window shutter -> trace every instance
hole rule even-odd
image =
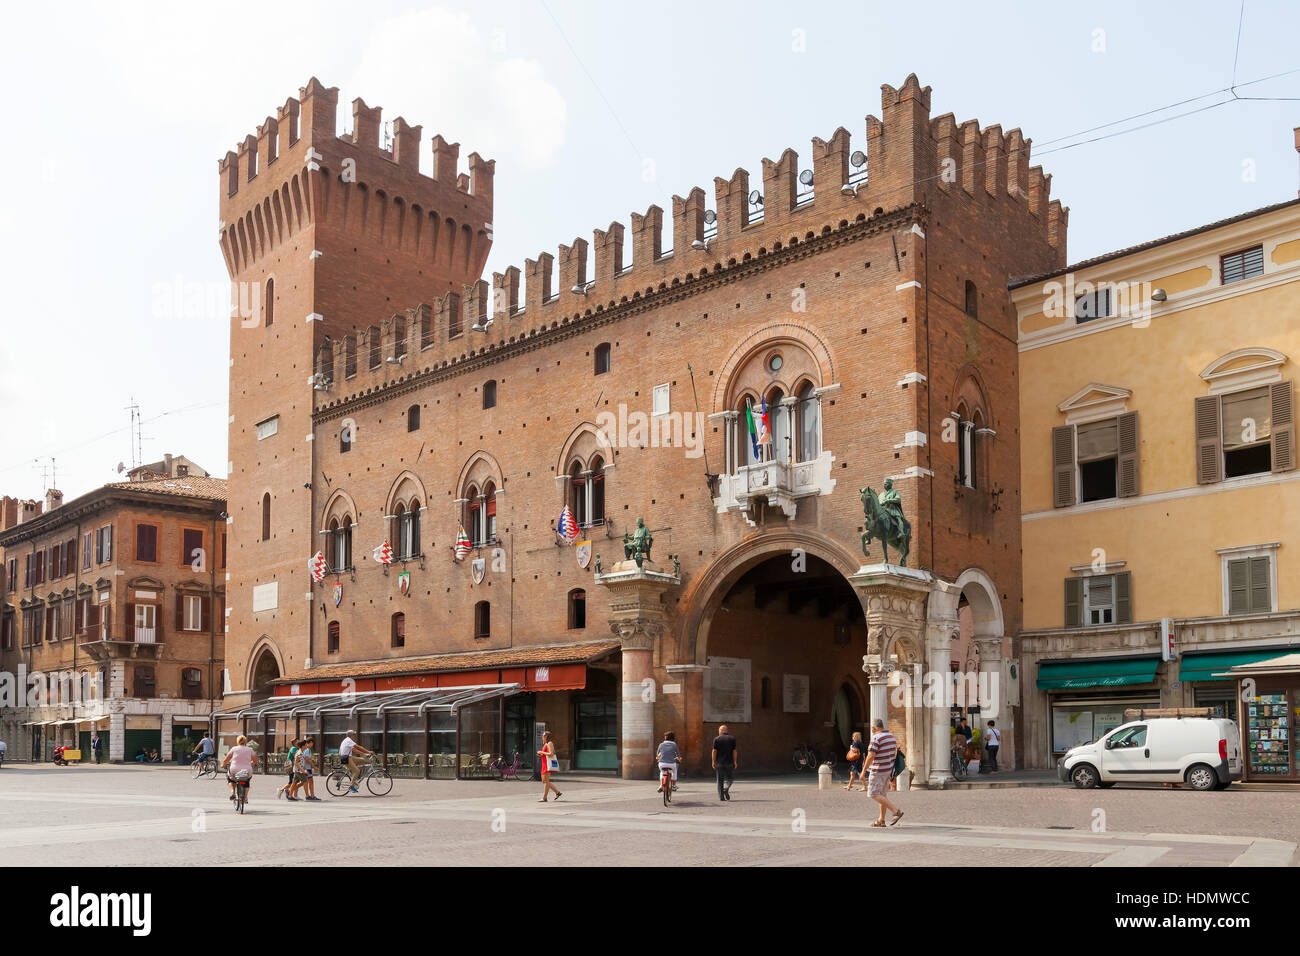
[[[113,526],[109,525],[104,528],[104,563],[112,561],[113,547]]]
[[[155,641],[161,644],[164,640],[163,613],[162,613],[163,607],[160,605],[155,608]],[[177,627],[178,632],[181,630],[179,623]]]
[[[1131,597],[1131,572],[1122,572],[1114,575],[1114,589],[1113,593],[1114,611],[1114,619],[1116,624],[1126,624],[1132,622]]]
[[[179,631],[184,628],[184,606],[185,596],[178,591],[175,596],[175,615],[176,629]]]
[[[1227,562],[1229,601],[1228,614],[1248,613],[1250,608],[1249,567],[1249,559],[1236,559]]]
[[[1249,606],[1251,612],[1265,613],[1272,611],[1271,588],[1270,559],[1266,556],[1257,556],[1249,558],[1249,579],[1250,595]]]
[[[1196,471],[1198,484],[1215,483],[1222,479],[1221,427],[1220,420],[1220,400],[1218,396],[1204,396],[1195,398]]]
[[[1292,383],[1289,381],[1271,384],[1271,443],[1272,471],[1276,473],[1292,470],[1296,467],[1295,442],[1295,429],[1293,413]]]
[[[1082,578],[1072,577],[1064,579],[1064,627],[1076,627],[1082,624]]]
[[[204,632],[209,632],[211,624],[211,609],[212,605],[211,598],[207,596],[203,596],[200,600],[200,629]]]
[[[1139,492],[1139,450],[1137,412],[1129,412],[1118,416],[1118,450],[1117,475],[1118,497],[1136,496]]]
[[[1070,425],[1053,427],[1052,432],[1053,481],[1053,499],[1054,507],[1067,507],[1075,504],[1075,442],[1074,427]]]
[[[103,528],[95,530],[95,542],[94,559],[96,564],[103,563]]]
[[[135,641],[135,603],[127,602],[125,606],[125,640]]]

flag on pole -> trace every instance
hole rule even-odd
[[[323,579],[327,570],[326,560],[322,552],[318,551],[309,562],[309,567],[314,583],[320,583]]]
[[[578,530],[577,523],[570,508],[566,505],[563,509],[557,523],[556,533],[567,542],[572,543],[578,537]]]
[[[393,558],[393,553],[390,544],[386,538],[383,543],[372,551],[373,559],[382,564],[387,565],[392,564]]]
[[[470,540],[463,527],[459,525],[459,528],[454,549],[454,556],[457,561],[463,561],[465,557],[471,553],[472,548]]]

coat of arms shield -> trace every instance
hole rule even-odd
[[[474,559],[471,563],[471,572],[474,585],[481,584],[485,576],[486,568],[486,559],[481,557]]]
[[[341,602],[343,593],[343,585],[336,583],[333,587],[332,599],[335,607],[339,606]]]
[[[405,596],[409,593],[410,587],[410,572],[403,572],[398,575],[400,593]]]
[[[592,550],[591,540],[577,541],[575,545],[575,551],[578,565],[585,570],[588,566],[591,558]]]

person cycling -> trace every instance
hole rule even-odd
[[[350,789],[352,793],[358,793],[357,782],[363,768],[362,761],[357,757],[373,756],[373,751],[368,750],[355,741],[356,730],[348,729],[339,748],[339,758],[347,767],[351,774]]]
[[[675,740],[675,734],[670,731],[664,734],[663,740],[658,746],[656,753],[661,779],[661,783],[658,792],[663,792],[662,776],[666,772],[671,773],[671,787],[676,790],[677,773],[681,755]]]
[[[205,732],[204,736],[191,753],[191,757],[198,755],[198,760],[202,762],[208,762],[213,760],[215,756],[215,744],[209,734]]]
[[[231,748],[221,766],[227,770],[227,778],[229,785],[229,798],[233,801],[235,797],[235,785],[237,779],[246,779],[251,786],[252,772],[258,760],[256,752],[247,745],[247,737],[241,734],[237,739],[236,747]],[[244,798],[247,800],[247,791]]]
[[[3,764],[7,748],[6,742],[0,739],[0,766],[3,766]]]

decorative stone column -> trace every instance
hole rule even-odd
[[[950,766],[951,741],[947,690],[950,686],[950,665],[953,641],[959,630],[957,606],[960,599],[960,590],[941,581],[930,602],[926,633],[926,650],[927,666],[932,676],[933,686],[928,687],[927,712],[929,716],[929,756],[923,779],[928,787],[942,790],[952,778]]]
[[[671,680],[680,682],[682,686],[682,698],[683,732],[681,746],[684,756],[684,768],[695,768],[704,773],[708,771],[710,748],[706,747],[706,739],[703,718],[703,677],[706,667],[698,664],[676,664],[665,667]]]
[[[624,779],[649,779],[653,777],[652,768],[654,748],[654,702],[658,694],[653,677],[653,652],[655,641],[665,633],[665,616],[663,596],[668,587],[680,584],[679,575],[659,571],[649,559],[644,559],[641,567],[633,560],[620,561],[604,573],[595,574],[595,582],[610,589],[610,630],[622,643],[621,771]]]
[[[927,779],[926,724],[934,722],[933,713],[916,714],[914,680],[904,680],[899,686],[914,691],[904,703],[902,712],[889,713],[889,674],[909,662],[900,659],[905,646],[914,662],[924,663],[928,655],[925,639],[927,603],[937,580],[929,572],[887,564],[875,564],[862,567],[848,579],[857,592],[863,607],[867,626],[867,652],[863,659],[863,669],[869,681],[871,720],[882,717],[896,736],[902,730],[910,763],[918,780]]]
[[[1014,754],[1011,747],[1005,746],[1013,736],[1009,718],[1011,711],[1005,699],[1007,689],[1003,683],[1002,636],[982,636],[977,634],[974,638],[979,657],[980,707],[979,723],[982,734],[987,731],[987,720],[994,719],[1000,732],[1000,738],[1004,743],[999,750],[999,766],[1004,769],[1014,766]],[[981,747],[981,772],[986,769],[987,751]],[[984,685],[989,688],[990,701],[985,699]]]

